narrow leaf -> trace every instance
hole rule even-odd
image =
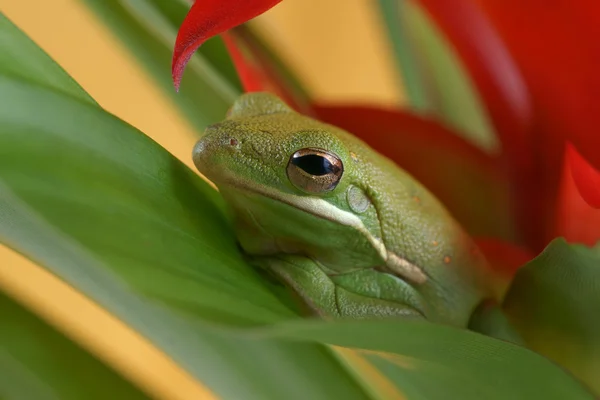
[[[472,80],[452,44],[432,20],[430,16],[416,0],[381,0],[380,3],[387,4],[386,11],[393,11],[393,14],[385,16],[392,33],[391,38],[400,59],[404,60],[404,64],[418,64],[419,74],[428,91],[430,103],[425,110],[428,115],[434,115],[453,128],[455,133],[491,154],[499,154],[500,147],[485,106]],[[410,76],[404,76],[404,82],[414,78]]]
[[[432,93],[431,82],[427,79],[422,59],[419,59],[416,55],[413,41],[410,40],[411,35],[406,24],[400,21],[402,17],[402,10],[406,4],[406,0],[379,0],[380,13],[385,23],[389,36],[390,42],[394,50],[394,54],[401,71],[404,87],[411,106],[417,112],[429,112],[434,109],[435,105],[434,97]]]
[[[269,91],[276,94],[289,105],[303,114],[313,116],[314,112],[310,105],[309,95],[297,76],[292,72],[291,68],[282,61],[264,39],[259,36],[249,26],[243,25],[229,31],[223,35],[236,66],[238,73],[243,81],[246,92],[259,91]]]
[[[105,1],[85,0],[84,3],[100,17],[114,33],[117,39],[121,40],[139,60],[140,64],[154,79],[158,86],[181,110],[200,135],[207,126],[220,120],[240,93],[235,83],[231,83],[201,52],[192,58],[187,77],[185,89],[178,93],[174,91],[169,71],[173,45],[177,32],[177,26],[170,21],[179,15],[182,21],[186,9],[181,7],[181,2],[162,2],[162,7],[174,14],[168,17],[166,11],[157,7],[148,0]]]
[[[172,46],[175,41],[179,27],[185,18],[189,10],[190,4],[189,0],[176,0],[168,2],[161,0],[122,0],[123,5],[130,10],[131,15],[136,17],[146,28],[149,31],[155,32],[157,38],[162,38],[168,46]],[[226,79],[236,90],[241,91],[241,85],[234,66],[225,46],[224,42],[218,34],[205,42],[200,50],[201,58],[211,64],[213,70],[218,71],[219,75]],[[191,67],[196,70],[199,65],[195,65]]]

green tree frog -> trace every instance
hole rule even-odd
[[[462,327],[467,327],[477,307],[488,299],[498,299],[499,291],[490,275],[488,264],[471,239],[438,200],[406,172],[348,132],[296,113],[277,97],[267,93],[248,93],[235,102],[225,120],[208,128],[193,150],[193,160],[199,171],[216,185],[233,214],[235,233],[242,249],[256,265],[272,273],[292,291],[311,314],[327,318],[412,317]]]

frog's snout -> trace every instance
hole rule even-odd
[[[240,140],[235,133],[235,129],[231,129],[231,124],[226,121],[208,127],[205,131],[204,135],[195,145],[193,149],[192,156],[193,161],[197,169],[202,173],[206,175],[210,175],[210,169],[215,167],[222,155],[229,154],[233,151],[239,150],[240,146]]]

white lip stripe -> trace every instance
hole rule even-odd
[[[375,238],[367,229],[360,218],[349,212],[340,209],[322,199],[318,198],[300,196],[287,193],[283,194],[273,189],[264,187],[257,187],[251,188],[239,182],[237,182],[231,185],[239,189],[259,194],[303,210],[311,214],[333,222],[336,222],[353,228],[360,232],[372,245],[386,262],[386,266],[396,275],[406,280],[419,284],[421,284],[427,281],[427,277],[420,267],[387,250],[384,243],[379,239]]]
[[[389,269],[397,275],[404,277],[408,280],[418,284],[422,284],[427,281],[427,277],[424,273],[419,267],[400,257],[394,253],[388,251],[388,257],[386,261],[386,264]]]

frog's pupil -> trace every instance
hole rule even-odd
[[[295,157],[292,159],[292,163],[303,170],[309,174],[317,176],[321,176],[336,172],[337,167],[330,163],[328,159],[324,157],[314,154],[304,155],[305,156]]]

